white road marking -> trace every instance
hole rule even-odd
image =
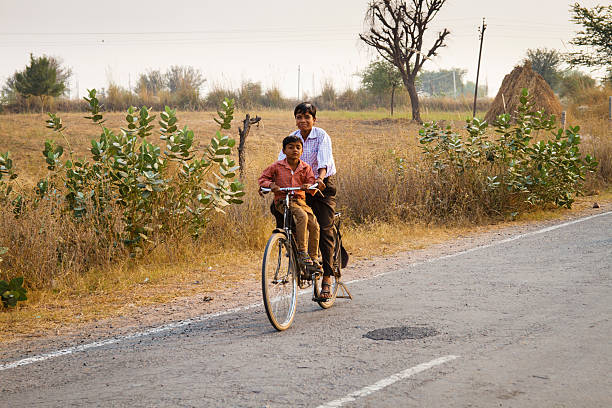
[[[123,341],[160,333],[186,326],[218,317],[262,306],[262,302],[252,304],[194,318],[187,319],[152,328],[144,331],[123,336],[119,336],[101,341],[71,347],[38,355],[13,362],[0,365],[0,371],[14,368],[50,359],[61,356],[83,351],[90,349],[117,343]]]
[[[196,323],[212,319],[217,317],[239,312],[262,306],[262,302],[257,302],[252,304],[215,313],[175,322],[128,335],[116,337],[96,342],[75,346],[30,357],[9,363],[0,364],[0,371],[9,369],[55,358],[60,356],[67,355],[95,348],[118,343],[123,341],[164,332]],[[598,217],[612,214],[612,211],[597,214],[523,234],[521,234],[485,245],[475,247],[451,254],[406,265],[406,267],[413,267],[428,263],[459,256],[475,251],[492,247],[527,237],[544,233]],[[377,278],[392,273],[397,273],[398,269],[362,279],[358,279],[346,282],[344,284],[352,284]],[[311,288],[298,291],[300,295],[310,292]]]
[[[373,384],[351,393],[344,397],[324,404],[317,407],[318,408],[335,408],[369,395],[382,389],[399,381],[436,366],[440,365],[458,358],[460,356],[448,355],[407,369],[383,379]]]

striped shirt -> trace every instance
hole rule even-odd
[[[301,160],[293,171],[285,158],[276,162],[266,168],[258,180],[259,187],[269,188],[273,182],[280,187],[299,187],[305,184],[315,184],[315,177],[310,166]],[[283,192],[279,192],[275,194],[274,200],[283,199],[287,193]],[[297,198],[305,199],[305,191],[301,190],[294,193]],[[314,191],[308,191],[314,195]]]
[[[333,176],[336,172],[335,163],[332,152],[332,144],[330,136],[322,129],[317,127],[313,127],[310,133],[303,143],[303,152],[301,156],[302,160],[309,164],[316,176],[318,176],[318,170],[322,168],[326,168],[326,177]],[[300,130],[296,130],[290,135],[301,137]],[[287,156],[281,151],[277,159],[282,160]]]

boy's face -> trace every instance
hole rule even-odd
[[[293,143],[289,143],[283,148],[283,152],[287,157],[288,158],[293,160],[298,159],[299,159],[302,153],[302,144],[299,142],[291,142]]]
[[[297,113],[295,116],[296,121],[296,125],[301,132],[305,132],[307,133],[311,131],[313,127],[316,120],[310,113],[306,112],[307,113]]]

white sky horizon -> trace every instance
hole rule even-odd
[[[153,70],[164,71],[172,65],[191,66],[201,71],[206,81],[202,89],[204,95],[214,86],[237,89],[243,81],[260,82],[264,90],[277,86],[285,97],[298,98],[298,65],[301,72],[300,96],[318,94],[324,81],[331,81],[337,90],[360,87],[360,79],[357,74],[378,56],[376,52],[359,40],[358,34],[363,32],[367,0],[350,0],[294,2],[262,0],[256,3],[239,0],[228,3],[205,0],[177,0],[171,3],[154,0],[145,3],[108,0],[101,6],[76,0],[33,1],[0,0],[0,87],[15,71],[23,70],[29,62],[29,54],[54,56],[62,60],[63,65],[72,69],[71,96],[83,96],[86,88],[106,88],[110,82],[133,89],[140,74]],[[489,96],[495,96],[503,79],[525,56],[527,49],[550,48],[565,52],[578,50],[568,43],[581,27],[571,22],[570,6],[576,0],[515,0],[511,4],[497,0],[448,0],[431,25],[423,50],[428,50],[436,33],[445,27],[451,31],[444,47],[439,49],[437,57],[425,63],[423,69],[430,71],[453,68],[467,69],[466,81],[475,81],[479,47],[478,30],[484,16],[487,26],[485,33],[479,83],[489,85]],[[579,4],[588,7],[610,3],[606,1],[582,0]]]

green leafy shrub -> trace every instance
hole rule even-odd
[[[17,302],[27,300],[26,290],[23,286],[24,277],[17,277],[12,279],[8,282],[4,280],[0,280],[0,299],[4,307],[12,307],[16,306]]]
[[[434,172],[443,183],[460,182],[486,191],[491,196],[492,211],[516,213],[523,203],[530,205],[552,204],[570,208],[584,181],[586,173],[595,171],[597,166],[596,160],[587,154],[583,159],[579,148],[580,142],[579,127],[570,127],[565,130],[556,128],[554,115],[549,116],[541,111],[534,111],[527,90],[523,89],[519,108],[514,118],[508,114],[501,114],[492,125],[497,136],[494,140],[486,133],[490,124],[476,118],[467,121],[467,137],[454,132],[449,128],[443,129],[436,123],[426,124],[420,131],[420,141],[422,149]],[[533,139],[538,131],[550,132],[550,137],[537,141]]]
[[[12,279],[8,282],[4,280],[0,280],[0,300],[4,307],[14,307],[19,301],[23,301],[27,300],[26,293],[27,292],[23,285],[24,277],[17,277]],[[2,262],[1,256],[7,252],[8,248],[4,247],[0,247],[0,262]]]
[[[126,115],[126,126],[117,132],[105,127],[101,106],[93,89],[85,99],[89,104],[90,115],[85,117],[101,128],[100,139],[91,141],[91,160],[74,158],[71,151],[69,159],[62,163],[63,147],[50,140],[46,142],[43,153],[50,175],[37,184],[38,198],[57,198],[62,190],[66,209],[76,218],[82,218],[87,213],[94,216],[97,227],[102,234],[111,232],[111,240],[120,241],[129,247],[140,248],[154,236],[167,239],[186,229],[195,237],[202,233],[212,211],[221,212],[228,205],[241,203],[242,185],[235,178],[238,167],[231,157],[234,140],[217,132],[203,152],[199,152],[193,147],[194,133],[186,127],[179,129],[175,110],[166,107],[159,121],[161,138],[165,144],[164,149],[150,142],[155,116],[145,107],[140,108],[130,107]],[[223,102],[217,121],[221,130],[230,129],[234,108],[233,100],[227,99]],[[61,135],[67,141],[61,119],[56,114],[49,114],[48,127]],[[118,208],[121,213],[122,231],[113,230],[112,213]]]
[[[20,211],[23,201],[23,197],[14,190],[13,182],[19,175],[13,170],[13,162],[8,151],[4,153],[0,153],[0,206],[5,207],[12,208],[16,214]]]

